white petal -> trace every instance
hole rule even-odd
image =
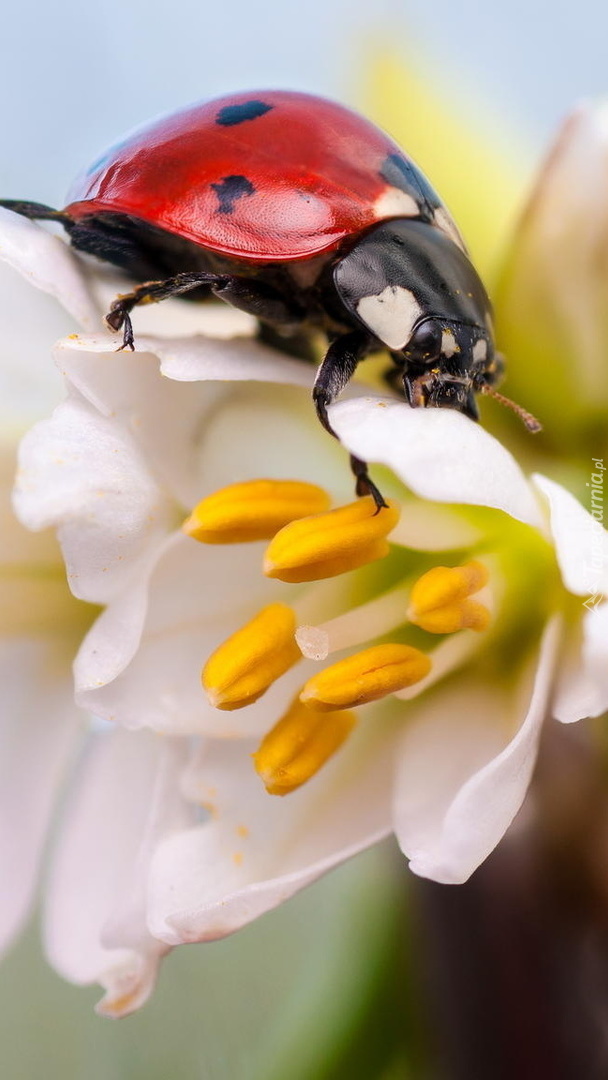
[[[74,673],[76,700],[86,709],[112,721],[117,719],[113,711],[95,710],[95,694],[89,699],[88,692],[99,688],[118,677],[135,654],[139,646],[148,604],[149,566],[147,575],[140,565],[137,581],[130,587],[124,589],[122,596],[114,600],[100,615],[83,640],[74,662]]]
[[[0,949],[4,949],[18,931],[28,913],[37,878],[40,855],[58,790],[75,745],[81,717],[74,705],[68,654],[62,642],[3,638],[0,642],[0,683],[2,687],[2,715],[0,725],[0,926]]]
[[[260,571],[264,544],[245,545],[237,558],[233,547],[201,545],[179,533],[167,540],[148,579],[141,575],[97,620],[82,644],[75,665],[77,700],[87,710],[132,728],[146,726],[165,733],[207,733],[227,737],[261,735],[269,725],[269,718],[283,712],[306,673],[299,665],[291,678],[284,679],[255,705],[229,714],[210,707],[200,683],[201,668],[212,651],[262,606],[277,599],[288,603],[293,590],[264,578]]]
[[[156,356],[161,362],[161,372],[167,378],[182,382],[217,381],[243,381],[280,383],[312,388],[314,369],[309,364],[289,357],[248,337],[221,339],[199,335],[191,338],[168,338],[149,336],[138,336],[136,353]],[[101,371],[82,369],[82,377],[78,378],[79,354],[95,356],[105,355],[117,365],[133,359],[129,352],[117,352],[116,337],[108,335],[79,335],[65,339],[61,344],[63,368],[86,397],[86,383],[103,376]]]
[[[322,485],[338,502],[352,499],[352,478],[343,448],[321,430],[316,419],[308,390],[295,387],[246,383],[232,385],[229,392],[205,418],[205,424],[196,453],[189,452],[200,461],[197,499],[237,479],[242,480],[265,477],[307,480]]]
[[[206,429],[209,417],[229,392],[229,386],[217,381],[193,386],[174,383],[161,375],[158,358],[150,352],[116,352],[106,338],[65,339],[56,346],[55,354],[56,362],[69,383],[100,415],[116,422],[118,431],[124,431],[128,442],[137,444],[146,461],[146,467],[186,507],[199,498],[198,489],[199,460],[196,451],[197,442]]]
[[[48,634],[51,639],[57,639],[63,628],[76,630],[83,623],[81,606],[73,598],[67,588],[60,549],[55,537],[48,531],[38,534],[31,533],[18,522],[12,510],[10,499],[16,464],[16,446],[4,442],[0,435],[0,641],[3,636],[20,635],[24,637]]]
[[[41,529],[50,525],[56,525],[66,561],[70,586],[76,597],[103,604],[121,592],[139,560],[147,566],[151,548],[161,540],[174,520],[174,507],[157,486],[135,441],[116,421],[99,415],[85,402],[75,398],[58,407],[51,418],[36,425],[23,440],[20,450],[20,466],[13,503],[20,518],[30,529]]]
[[[377,841],[391,830],[387,792],[393,742],[386,733],[371,746],[368,734],[362,730],[311,782],[285,798],[268,795],[254,772],[248,753],[255,747],[246,743],[211,742],[189,781],[188,794],[211,809],[212,819],[197,828],[175,834],[159,846],[151,867],[149,906],[150,932],[170,944],[217,939],[233,932],[284,901],[338,863]]]
[[[532,479],[534,483],[547,499],[550,510],[550,526],[555,546],[557,558],[565,586],[571,593],[593,598],[594,594],[608,594],[608,533],[602,526],[578,501],[574,496],[560,485],[537,473]],[[605,473],[598,473],[602,478]]]
[[[67,339],[56,348],[56,361],[67,379],[101,414],[119,419],[141,449],[152,472],[185,507],[189,507],[209,491],[233,480],[232,468],[241,477],[253,453],[258,463],[263,455],[266,470],[280,477],[284,455],[295,468],[307,448],[309,452],[301,467],[309,470],[308,457],[318,461],[329,443],[329,454],[337,457],[331,441],[320,438],[309,397],[311,367],[274,352],[248,340],[215,341],[201,337],[190,341],[163,342],[159,339],[141,339],[150,352],[117,353],[112,343],[103,338]],[[213,453],[214,470],[206,461],[218,438],[218,429],[223,435],[221,452]],[[307,429],[306,448],[300,446],[299,432]],[[229,457],[218,478],[214,465]],[[272,425],[272,436],[267,435],[266,423]]]
[[[79,325],[88,329],[94,329],[100,324],[100,313],[91,296],[78,261],[65,242],[26,218],[0,207],[0,259],[5,260],[37,288],[54,296]]]
[[[561,673],[552,712],[560,722],[569,723],[587,717],[598,717],[608,710],[608,603],[604,603],[596,608],[592,607],[585,612],[581,628],[582,640],[576,653],[568,658]]]
[[[490,507],[502,510],[517,520],[541,528],[543,521],[533,490],[513,458],[505,448],[485,430],[461,414],[449,409],[411,409],[406,403],[380,398],[360,398],[339,403],[331,408],[331,422],[341,440],[352,453],[367,461],[385,464],[415,493],[430,500]]]
[[[407,729],[401,746],[395,796],[395,831],[413,872],[441,883],[452,884],[464,882],[497,845],[520,807],[527,790],[535,762],[539,736],[547,709],[560,632],[559,622],[553,621],[545,631],[532,692],[527,682],[521,689],[523,718],[512,738],[514,704],[494,689],[462,683],[459,692],[451,688],[416,706],[415,719]]]
[[[95,1011],[100,1015],[112,1018],[118,1018],[129,1015],[142,1007],[149,999],[155,987],[159,969],[159,962],[168,950],[159,946],[159,943],[150,941],[141,951],[130,951],[125,953],[95,978],[104,988],[105,993],[95,1007]]]
[[[34,289],[6,263],[0,261],[0,292],[2,315],[2,324],[0,330],[0,427],[5,438],[10,432],[13,438],[42,416],[46,415],[65,395],[65,386],[50,357],[51,344],[59,337],[69,332],[74,323],[51,297]]]
[[[0,949],[4,948],[27,913],[36,878],[38,862],[54,800],[75,738],[80,716],[74,704],[71,668],[75,636],[84,617],[80,606],[71,596],[66,585],[58,546],[52,534],[33,535],[21,527],[10,510],[10,488],[14,471],[15,446],[0,444],[0,683],[3,697],[0,712]]]
[[[161,360],[161,371],[167,378],[187,382],[211,380],[266,382],[300,386],[312,389],[314,370],[309,364],[284,355],[274,349],[257,342],[242,338],[222,342],[219,349],[216,339],[201,337],[185,340],[142,339],[141,347],[154,352]]]
[[[150,857],[159,839],[173,829],[185,827],[192,819],[192,813],[179,795],[178,777],[184,763],[185,744],[141,733],[102,732],[92,737],[76,786],[66,806],[46,896],[45,937],[49,960],[63,976],[78,984],[100,981],[108,991],[100,1007],[107,1014],[122,1015],[140,1006],[152,990],[158,963],[166,948],[148,934],[145,923],[145,884]]]

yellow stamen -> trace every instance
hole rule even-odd
[[[258,750],[253,756],[255,767],[270,794],[285,795],[293,791],[312,777],[340,747],[351,731],[356,721],[355,713],[347,711],[336,711],[331,715],[306,707],[296,698],[286,713],[264,738]]]
[[[202,542],[213,544],[235,543],[271,539],[277,531],[290,522],[326,510],[330,504],[330,498],[324,490],[312,484],[297,481],[260,479],[228,486],[203,499],[195,508],[181,527],[186,534]]]
[[[419,650],[408,645],[394,644],[384,644],[369,648],[334,664],[311,678],[305,685],[300,695],[301,701],[317,710],[326,711],[347,708],[377,700],[420,681],[431,670],[431,662],[428,656]]]
[[[267,548],[264,564],[264,573],[269,577],[292,583],[316,580],[335,576],[360,567],[385,556],[390,549],[386,537],[398,522],[399,510],[393,503],[377,512],[372,497],[366,496],[348,505],[293,522],[280,530]]]
[[[431,633],[452,633],[466,628],[481,631],[486,629],[490,620],[490,612],[486,606],[468,598],[487,585],[489,575],[485,565],[472,561],[464,565],[455,567],[435,567],[423,575],[412,588],[407,615],[410,622]]]
[[[221,710],[235,710],[251,704],[261,697],[274,681],[283,674],[302,657],[294,638],[296,623],[295,614],[288,606],[276,603],[265,607],[251,620],[221,644],[209,658],[202,671],[202,683],[211,704]]]

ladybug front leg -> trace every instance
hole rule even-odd
[[[370,351],[372,343],[368,334],[357,331],[340,337],[332,343],[318,370],[313,391],[313,399],[320,422],[331,435],[338,438],[330,423],[327,410],[329,405],[336,399],[352,377],[360,361]],[[356,479],[356,492],[357,496],[372,495],[378,511],[387,505],[381,493],[369,476],[367,463],[351,454],[350,459],[351,469]]]
[[[220,275],[208,272],[194,272],[179,274],[163,281],[146,282],[129,293],[119,296],[112,304],[106,319],[109,326],[116,331],[123,329],[123,342],[121,348],[134,348],[134,338],[130,311],[139,304],[158,302],[169,297],[180,295],[199,287],[206,286],[219,298],[233,306],[263,320],[281,325],[296,325],[303,320],[303,312],[289,304],[277,290],[263,282],[233,275]]]

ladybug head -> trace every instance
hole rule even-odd
[[[383,222],[364,233],[334,266],[333,281],[340,300],[353,321],[364,326],[379,343],[389,349],[396,364],[402,368],[406,398],[412,406],[447,407],[457,409],[474,419],[478,418],[474,392],[497,381],[500,374],[500,364],[495,356],[491,322],[491,305],[482,283],[465,252],[437,226],[415,219],[401,218]]]
[[[477,421],[478,415],[475,392],[496,382],[502,373],[502,359],[494,354],[493,343],[488,329],[443,318],[427,317],[417,322],[409,339],[401,353],[392,355],[399,366],[403,363],[403,382],[406,399],[413,408],[418,406],[454,408]]]

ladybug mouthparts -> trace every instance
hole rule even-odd
[[[471,377],[464,376],[458,377],[431,371],[418,376],[404,374],[403,381],[406,400],[413,407],[452,408],[476,421],[480,419],[475,398],[475,392],[478,388]]]

